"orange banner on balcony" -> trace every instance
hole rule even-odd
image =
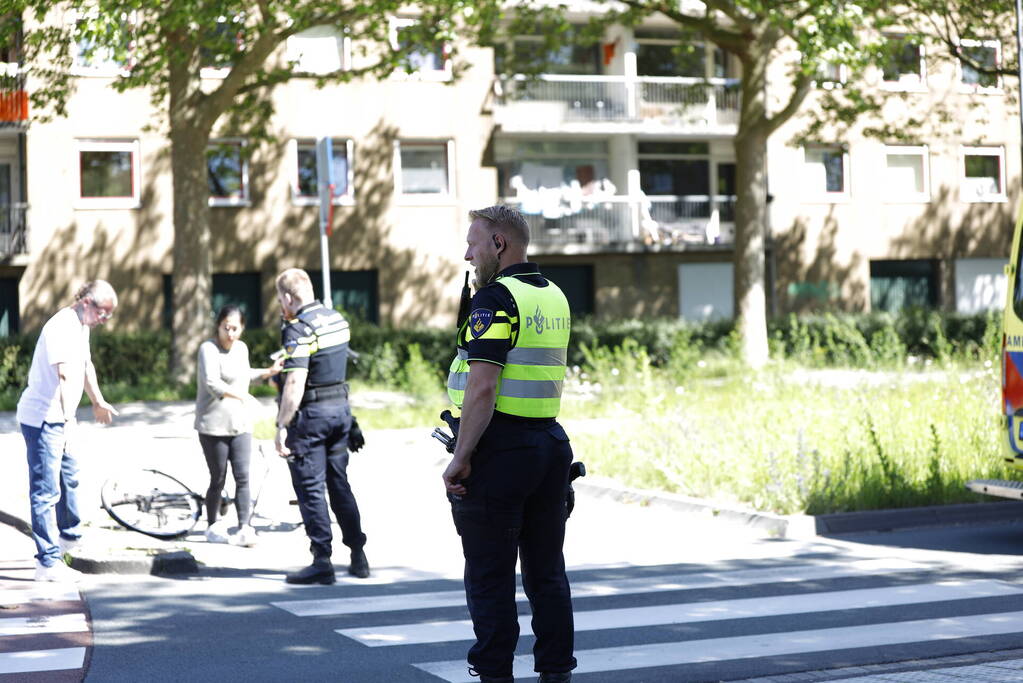
[[[28,119],[28,96],[26,91],[22,90],[12,91],[0,92],[0,121],[23,121]]]

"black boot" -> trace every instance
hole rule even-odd
[[[318,584],[327,585],[335,583],[336,580],[335,571],[329,557],[314,557],[312,564],[298,571],[286,574],[286,582],[290,584],[299,584],[303,585],[312,584]]]
[[[538,683],[570,683],[573,674],[570,672],[541,672],[538,679]]]
[[[370,570],[367,558],[362,548],[356,548],[351,551],[351,562],[348,571],[349,574],[361,579],[368,578],[370,574]]]

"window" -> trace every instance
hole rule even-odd
[[[212,305],[209,318],[211,327],[217,313],[224,306],[230,304],[237,305],[244,313],[247,328],[259,328],[263,326],[263,314],[261,296],[261,277],[259,273],[215,273],[212,277]],[[173,300],[174,286],[172,274],[163,274],[162,279],[163,301],[162,324],[165,329],[171,329],[173,318],[174,304]]]
[[[292,184],[292,197],[295,204],[318,204],[318,176],[315,141],[311,140],[295,140],[297,174]],[[334,187],[334,204],[352,202],[352,172],[350,162],[352,144],[351,140],[333,139],[331,147],[332,169]]]
[[[379,322],[378,272],[374,270],[350,271],[340,271],[330,270],[331,299],[333,307],[341,310],[350,319],[355,319],[376,324]],[[316,299],[323,301],[322,270],[309,270],[308,273],[312,282]]]
[[[635,35],[637,45],[636,52],[636,67],[638,76],[659,77],[683,77],[704,78],[706,74],[706,52],[704,42],[693,36],[670,30],[638,29]]]
[[[932,260],[880,260],[870,262],[870,294],[872,312],[885,311],[896,313],[905,308],[935,308],[938,304],[938,269],[937,262]]]
[[[20,325],[19,314],[18,278],[2,277],[0,281],[0,337],[7,337],[18,333]]]
[[[573,319],[593,315],[595,311],[594,304],[594,267],[588,264],[582,265],[553,265],[541,264],[540,270],[543,275],[558,285],[566,297]]]
[[[956,309],[957,313],[974,314],[989,311],[1001,311],[1006,299],[1007,279],[1004,269],[1006,262],[1006,258],[972,258],[970,259],[956,259],[955,264]]]
[[[600,75],[602,71],[599,44],[578,44],[572,42],[577,29],[572,28],[563,38],[563,44],[552,50],[546,50],[542,36],[525,35],[517,36],[511,42],[512,59],[515,69],[532,73],[542,73],[560,75]],[[499,73],[505,73],[509,70],[507,46],[500,46],[495,52],[495,70]]]
[[[91,140],[78,140],[79,197],[76,204],[80,208],[136,208],[139,204],[139,149],[137,141]]]
[[[397,173],[396,186],[401,195],[430,195],[453,196],[450,159],[453,142],[405,142],[397,143],[396,167]]]
[[[833,89],[840,86],[846,82],[848,69],[844,64],[836,62],[826,62],[818,67],[815,83],[817,87],[825,89]]]
[[[886,164],[884,182],[887,202],[929,202],[929,162],[927,146],[885,146]]]
[[[207,175],[211,206],[229,206],[246,205],[248,201],[248,165],[243,153],[244,143],[240,141],[222,140],[212,142],[207,149]]]
[[[694,142],[638,142],[640,183],[642,191],[648,195],[708,195],[710,191],[710,172],[709,147],[706,143]]]
[[[961,180],[961,199],[965,202],[1002,202],[1007,201],[1005,189],[1004,147],[963,147],[963,176]]]
[[[405,66],[405,72],[409,75],[416,75],[422,78],[446,79],[450,77],[450,63],[447,57],[447,47],[443,42],[427,45],[417,43],[414,36],[416,20],[408,18],[393,18],[391,22],[391,42],[394,50],[411,48],[407,55],[407,62]]]
[[[804,178],[805,188],[810,198],[827,201],[835,201],[849,198],[848,178],[849,156],[846,150],[838,146],[804,146]]]
[[[252,272],[248,273],[215,273],[212,277],[212,317],[224,306],[230,304],[237,305],[242,311],[246,320],[246,327],[251,328],[262,327],[261,278],[259,273]]]
[[[97,14],[88,13],[76,22],[76,42],[74,56],[75,71],[80,75],[90,75],[113,76],[130,67],[134,60],[134,15],[122,14],[119,23],[100,21]]]
[[[286,44],[286,59],[293,64],[296,71],[312,74],[331,74],[346,68],[350,60],[350,48],[348,40],[339,30],[331,26],[321,26],[308,29],[288,38]]]
[[[544,189],[571,187],[576,181],[584,194],[592,193],[608,178],[609,156],[608,147],[606,141],[586,140],[553,140],[499,139],[493,144],[498,174],[499,196],[507,198],[518,197]]]
[[[888,37],[888,49],[882,69],[884,82],[889,89],[906,90],[912,90],[923,89],[925,82],[924,49],[917,39],[904,35],[893,35]]]
[[[980,41],[963,39],[960,43],[960,54],[971,62],[987,69],[994,70],[1001,66],[1000,41]],[[985,91],[998,90],[1001,86],[999,74],[981,72],[960,58],[960,76],[961,82],[967,89],[975,91]]]
[[[203,40],[199,50],[199,64],[205,72],[203,76],[223,76],[233,64],[243,46],[244,40],[243,26],[244,18],[243,14],[236,14],[231,17],[220,17],[214,25],[206,27],[203,31]]]
[[[684,320],[700,322],[718,319],[730,319],[734,317],[734,269],[731,263],[719,262],[717,263],[686,263],[678,265],[679,314]]]

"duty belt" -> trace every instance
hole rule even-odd
[[[340,384],[328,385],[306,389],[302,397],[301,405],[305,405],[310,403],[347,398],[348,394],[348,386],[345,382]]]

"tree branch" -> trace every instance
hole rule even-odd
[[[783,108],[765,121],[767,135],[771,134],[792,117],[799,110],[811,89],[813,82],[813,77],[801,72],[794,81],[794,91],[789,100]]]

